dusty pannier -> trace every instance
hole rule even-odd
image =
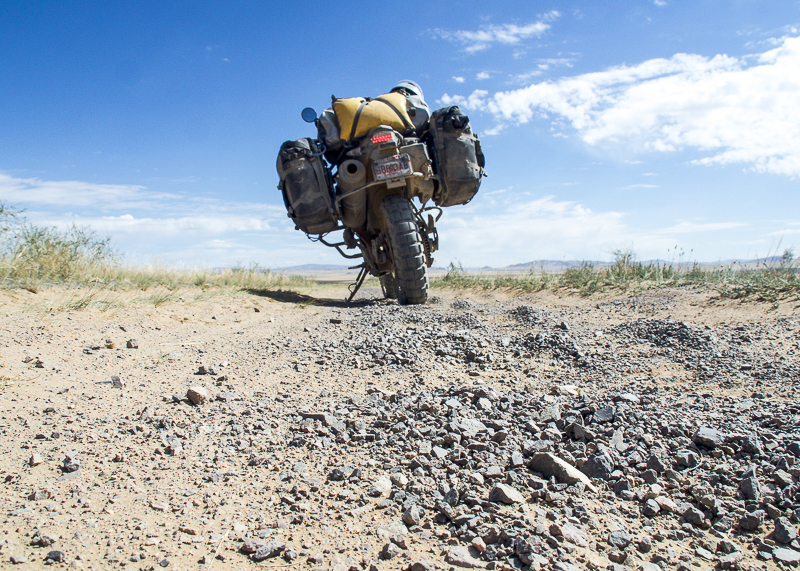
[[[279,185],[289,217],[294,221],[296,228],[308,234],[322,234],[333,230],[338,226],[334,208],[332,175],[322,158],[322,150],[313,139],[305,138],[293,141],[287,141],[281,146],[277,160],[277,169],[280,179]]]
[[[473,134],[468,117],[462,113],[459,107],[454,106],[434,111],[431,115],[428,142],[433,151],[434,166],[438,179],[438,187],[434,194],[434,201],[437,206],[444,207],[468,203],[478,191],[484,172],[485,162],[478,137]]]

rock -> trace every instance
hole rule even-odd
[[[509,505],[517,503],[523,503],[525,500],[524,496],[518,491],[512,487],[501,483],[499,483],[494,485],[489,494],[489,501],[496,502],[500,502]]]
[[[609,544],[616,548],[620,550],[624,550],[628,546],[632,540],[631,534],[624,530],[616,530],[611,532],[610,532],[607,540]]]
[[[43,463],[44,462],[43,458],[40,454],[36,453],[32,454],[28,462],[31,467],[36,466]]]
[[[696,508],[689,506],[682,514],[683,518],[689,523],[699,526],[705,522],[705,515],[701,511]]]
[[[560,458],[548,452],[541,452],[533,455],[529,463],[529,468],[534,471],[540,473],[549,478],[554,476],[560,483],[565,483],[571,485],[575,484],[579,482],[583,483],[588,490],[596,493],[597,489],[592,483],[590,479],[583,473]]]
[[[669,497],[662,495],[656,497],[654,501],[656,502],[661,510],[667,513],[675,513],[678,511],[678,507],[676,503],[672,501]]]
[[[597,452],[590,457],[581,467],[582,472],[591,478],[595,478],[605,480],[609,479],[614,468],[613,462],[607,453],[603,452]]]
[[[737,564],[745,557],[741,551],[736,551],[719,557],[719,565],[721,569],[728,569],[735,568],[739,565]]]
[[[10,562],[13,564],[23,564],[28,562],[28,558],[22,555],[15,554],[10,557]]]
[[[647,553],[651,551],[652,547],[652,540],[650,536],[644,536],[639,542],[636,547],[640,553]]]
[[[373,497],[377,497],[386,494],[391,491],[392,485],[391,481],[387,476],[382,476],[374,481],[369,491],[369,495]]]
[[[476,559],[471,555],[468,548],[463,546],[454,546],[449,549],[445,558],[446,562],[454,566],[472,569],[484,569],[487,567],[487,563]]]
[[[45,558],[45,561],[49,561],[55,563],[63,563],[66,559],[66,554],[62,551],[54,550],[49,552]]]
[[[667,467],[657,455],[651,455],[647,462],[647,468],[654,471],[658,474],[660,474],[666,471]]]
[[[420,510],[418,506],[414,505],[409,508],[403,512],[402,517],[403,522],[406,526],[410,527],[414,526],[419,525],[421,519],[421,515]]]
[[[740,488],[745,498],[752,501],[759,502],[761,498],[760,483],[756,475],[748,470],[743,478],[740,482]]]
[[[605,423],[613,421],[615,413],[615,407],[610,406],[598,410],[594,413],[593,418],[593,422],[600,423]]]
[[[763,510],[758,510],[751,513],[747,513],[742,516],[739,521],[739,527],[746,531],[756,531],[765,520],[766,514]]]
[[[588,535],[585,530],[572,523],[566,523],[561,526],[561,534],[565,540],[579,547],[588,547]]]
[[[391,540],[391,537],[397,535],[406,535],[408,531],[407,527],[401,522],[396,521],[382,526],[379,526],[376,531],[379,538],[383,540]]]
[[[773,534],[773,538],[780,543],[785,544],[789,544],[793,541],[798,538],[798,534],[797,530],[786,517],[780,517],[775,520],[775,528]]]
[[[71,454],[67,454],[64,459],[62,463],[62,470],[67,473],[71,473],[79,470],[82,464],[77,460],[76,456]]]
[[[788,565],[797,566],[800,562],[800,551],[796,551],[792,549],[783,548],[779,548],[772,551],[772,555],[774,559]]]
[[[205,404],[208,399],[208,392],[206,388],[200,387],[190,387],[187,392],[187,399],[195,405],[199,406]]]
[[[251,555],[251,560],[258,562],[280,555],[285,549],[285,543],[274,541],[270,541],[258,548],[256,552]]]
[[[725,435],[719,431],[702,425],[695,433],[693,437],[693,442],[699,446],[702,446],[710,450],[715,448],[723,443],[725,439]]]
[[[131,339],[126,342],[126,347],[130,349],[138,349],[139,347],[138,341],[134,339]]]
[[[392,542],[387,542],[383,547],[380,553],[379,557],[384,560],[388,560],[392,559],[401,553],[400,548],[396,544]]]
[[[422,559],[417,561],[412,562],[409,567],[409,571],[435,571],[436,567],[435,565],[426,559]]]
[[[642,508],[642,514],[646,517],[652,518],[656,516],[660,511],[660,505],[653,499],[648,499]]]
[[[693,468],[699,465],[700,462],[700,458],[698,454],[690,450],[682,450],[675,455],[676,464],[680,467]]]

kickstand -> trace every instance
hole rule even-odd
[[[355,283],[354,283],[347,287],[351,291],[351,295],[347,298],[346,302],[351,302],[359,290],[363,283],[366,277],[367,273],[367,266],[362,266],[361,270],[357,278]]]

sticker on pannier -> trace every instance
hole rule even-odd
[[[478,191],[484,174],[485,159],[481,149],[479,139],[473,133],[467,116],[462,113],[459,107],[453,106],[433,111],[430,122],[429,138],[434,156],[434,164],[438,178],[438,187],[434,194],[434,201],[437,206],[444,207],[468,203]]]
[[[296,141],[287,141],[281,146],[277,160],[277,169],[280,179],[279,185],[289,217],[294,221],[297,229],[309,234],[322,234],[333,230],[338,226],[334,208],[332,175],[322,159],[321,150],[313,139],[304,138]]]

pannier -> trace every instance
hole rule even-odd
[[[438,207],[444,207],[468,203],[478,191],[484,171],[485,161],[478,138],[473,133],[467,116],[456,106],[435,110],[431,116],[428,141],[433,152],[434,166],[438,179],[438,187],[434,194],[434,201]]]
[[[308,234],[322,234],[334,230],[337,226],[333,197],[333,182],[331,173],[323,161],[321,150],[313,139],[306,138],[293,141],[287,141],[281,146],[277,160],[277,169],[280,179],[279,185],[289,217],[294,221],[296,228]]]

